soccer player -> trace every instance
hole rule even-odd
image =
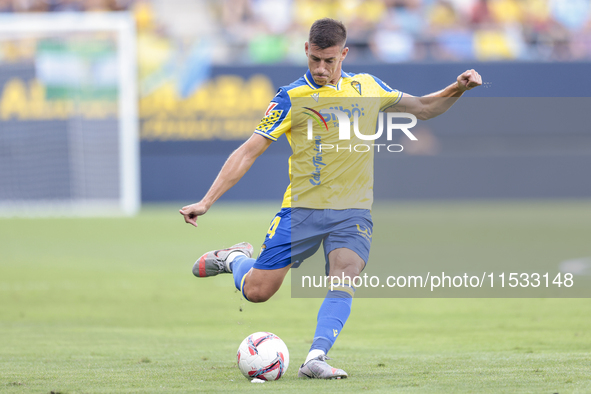
[[[194,275],[201,278],[231,272],[236,287],[249,302],[266,302],[280,287],[289,269],[297,267],[323,244],[327,275],[354,278],[360,275],[368,260],[371,241],[372,221],[370,211],[373,198],[373,154],[361,153],[341,154],[333,151],[323,152],[318,161],[318,141],[337,144],[338,130],[335,126],[316,131],[317,138],[307,141],[300,136],[307,134],[306,122],[296,121],[293,115],[302,109],[293,105],[294,101],[312,98],[319,108],[326,108],[337,99],[351,97],[374,97],[380,105],[376,110],[366,112],[360,125],[375,131],[378,111],[411,113],[420,119],[430,119],[446,111],[466,91],[482,84],[481,77],[475,70],[469,70],[461,74],[454,83],[441,90],[423,97],[415,97],[391,88],[379,79],[369,74],[353,74],[344,72],[341,66],[348,52],[345,26],[340,22],[327,18],[318,20],[312,25],[305,49],[309,68],[305,75],[289,85],[280,88],[268,107],[263,118],[251,137],[230,155],[211,187],[201,201],[184,207],[180,211],[187,223],[197,226],[197,219],[208,211],[213,203],[241,179],[261,153],[284,133],[292,145],[293,154],[290,158],[290,184],[286,190],[280,212],[273,219],[258,258],[252,258],[253,247],[245,242],[223,249],[209,252],[200,257],[193,266]],[[350,282],[345,282],[327,293],[318,313],[316,330],[309,354],[299,370],[298,377],[329,379],[347,377],[347,372],[327,365],[327,354],[337,338],[349,316],[355,289]]]

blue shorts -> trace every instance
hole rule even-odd
[[[292,264],[292,268],[296,268],[307,258],[313,255],[323,243],[326,264],[325,269],[328,276],[329,269],[328,254],[333,250],[339,248],[347,248],[357,253],[367,264],[372,238],[373,225],[370,210],[360,209],[333,210],[329,209],[283,208],[273,219],[260,253],[255,263],[254,268],[266,270],[278,269]]]

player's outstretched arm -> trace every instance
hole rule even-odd
[[[268,147],[272,141],[258,134],[253,134],[249,139],[230,155],[210,188],[202,200],[196,203],[183,207],[179,212],[183,215],[185,222],[197,227],[197,218],[206,213],[213,204],[217,200],[243,177],[255,161]]]
[[[387,109],[386,112],[407,112],[415,115],[418,119],[425,120],[433,118],[440,115],[445,112],[462,96],[464,92],[478,86],[482,85],[482,79],[479,73],[472,69],[466,71],[457,77],[456,82],[439,91],[427,95],[422,97],[417,97],[404,93],[402,99],[394,106]]]

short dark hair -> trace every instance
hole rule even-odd
[[[329,18],[324,18],[315,21],[311,27],[309,35],[309,43],[314,45],[322,49],[324,49],[335,46],[339,46],[344,47],[347,36],[346,28],[342,22]]]

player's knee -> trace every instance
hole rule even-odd
[[[329,253],[330,267],[330,276],[337,276],[341,277],[343,275],[352,278],[360,275],[365,266],[364,260],[355,252],[346,248],[338,248]]]
[[[248,300],[253,303],[260,303],[265,302],[270,299],[273,294],[273,293],[257,288],[252,288],[254,289],[245,289],[245,294]]]
[[[350,267],[345,270],[345,276],[356,277],[360,275],[362,270],[360,267],[354,266],[356,267]]]
[[[246,297],[250,302],[259,303],[269,300],[279,289],[283,281],[284,276],[287,271],[283,270],[278,276],[276,272],[254,270],[246,279],[243,290]]]
[[[245,283],[244,293],[247,299],[251,302],[256,303],[260,303],[265,302],[270,299],[277,290],[277,288],[265,285],[249,283]]]
[[[343,276],[352,278],[356,277],[360,275],[365,265],[355,264],[347,264],[345,265],[336,265],[330,269],[329,276],[334,276],[341,277]]]

